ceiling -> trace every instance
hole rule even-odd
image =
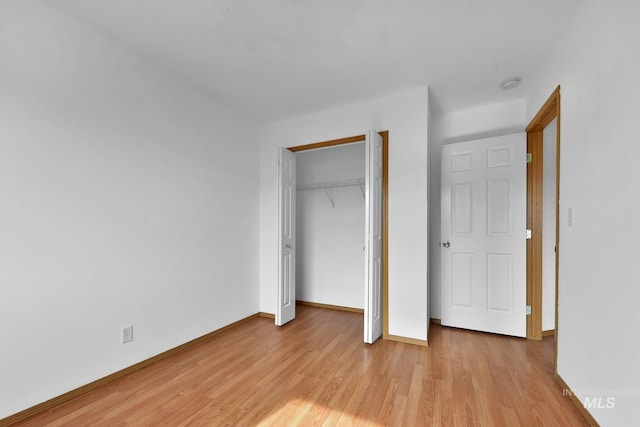
[[[259,121],[271,121],[389,94],[422,85],[429,85],[432,112],[437,115],[485,104],[526,97],[530,81],[546,61],[556,40],[561,37],[582,0],[181,0],[48,0],[53,4],[98,31],[230,106]],[[498,88],[500,81],[513,76],[522,76],[522,85],[506,92]]]

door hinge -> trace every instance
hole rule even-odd
[[[531,240],[532,238],[532,231],[531,229],[527,229],[526,232],[526,240]]]
[[[532,306],[528,305],[526,307],[526,315],[529,316],[531,315],[531,307]]]
[[[533,157],[532,153],[526,153],[526,163],[531,163],[533,159]]]

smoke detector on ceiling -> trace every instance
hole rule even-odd
[[[509,90],[514,88],[518,86],[520,83],[522,79],[519,77],[511,77],[501,82],[499,86],[502,90]]]

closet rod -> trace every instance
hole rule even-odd
[[[302,185],[298,186],[296,190],[309,190],[322,189],[342,187],[357,186],[363,187],[364,183],[364,179],[351,179],[353,180],[348,180],[327,182],[321,183]]]

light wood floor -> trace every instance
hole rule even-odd
[[[371,346],[362,343],[362,315],[299,305],[296,320],[282,328],[275,327],[270,319],[258,318],[240,325],[198,346],[155,364],[20,424],[24,426],[114,426],[243,425],[286,426],[290,425],[437,426],[443,425],[522,426],[584,426],[588,425],[553,379],[553,337],[537,342],[442,327],[432,325],[428,347],[379,340]]]

